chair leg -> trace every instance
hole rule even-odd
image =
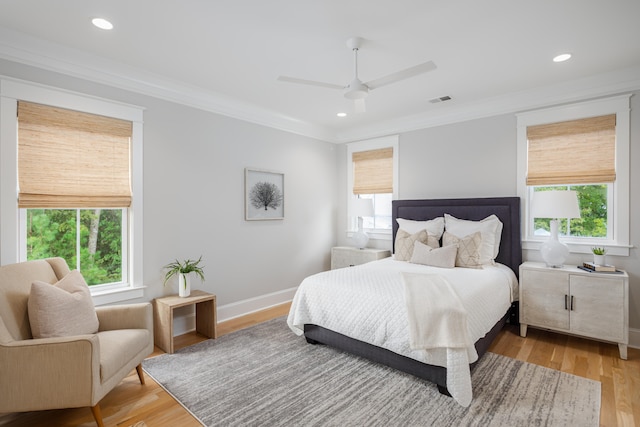
[[[104,427],[104,425],[99,404],[95,404],[97,405],[91,407],[91,410],[95,420],[98,427]]]
[[[141,384],[144,385],[145,385],[144,373],[143,372],[142,365],[140,364],[136,366],[136,370]]]

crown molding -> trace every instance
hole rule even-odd
[[[0,28],[0,58],[86,80],[146,95],[257,124],[321,140],[330,141],[334,139],[334,133],[323,127],[266,109],[225,95],[189,85],[94,55],[1,27]]]
[[[280,130],[333,143],[344,143],[413,131],[421,129],[499,115],[516,113],[565,103],[640,90],[640,65],[612,72],[540,88],[503,95],[466,104],[445,105],[427,112],[352,128],[339,132],[285,115],[221,94],[179,82],[94,55],[0,27],[0,58],[142,94]]]

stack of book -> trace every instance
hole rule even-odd
[[[595,272],[614,273],[619,272],[617,271],[615,266],[611,265],[602,265],[596,264],[592,262],[584,262],[582,266],[578,266],[580,269],[591,272]]]

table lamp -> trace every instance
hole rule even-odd
[[[576,191],[538,191],[533,193],[531,214],[533,218],[551,218],[550,225],[550,235],[548,240],[542,244],[540,249],[541,255],[548,267],[561,268],[569,253],[567,245],[559,241],[558,236],[558,218],[580,218],[580,212],[577,195]]]
[[[371,199],[355,198],[357,199],[352,199],[351,208],[351,215],[358,218],[358,231],[353,234],[352,238],[356,247],[361,249],[366,248],[369,238],[363,227],[363,217],[373,217],[374,215],[373,203]]]

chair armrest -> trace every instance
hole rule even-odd
[[[137,304],[127,304],[111,306],[97,307],[96,310],[99,322],[99,331],[115,330],[122,329],[148,329],[153,335],[153,315],[151,303],[139,303]]]
[[[81,336],[23,340],[0,345],[0,397],[0,412],[26,411],[66,407],[91,406],[98,402],[92,402],[100,385],[100,354],[99,341],[97,335],[79,335]]]

